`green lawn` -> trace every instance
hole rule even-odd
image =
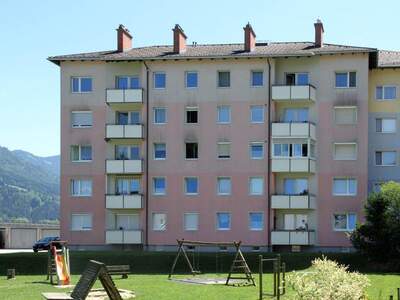
[[[88,260],[93,259],[110,264],[130,264],[132,273],[128,279],[121,279],[117,276],[113,278],[118,288],[133,290],[137,295],[136,299],[231,299],[258,299],[258,287],[235,287],[185,284],[167,280],[167,274],[171,263],[174,257],[173,253],[128,252],[115,252],[71,252],[72,283],[76,283]],[[0,299],[41,299],[41,292],[60,292],[69,290],[55,288],[45,281],[46,263],[46,253],[33,254],[27,253],[15,254],[0,255]],[[400,284],[400,275],[393,273],[378,273],[382,266],[371,265],[368,261],[356,254],[329,254],[328,257],[350,266],[351,270],[358,270],[367,274],[371,282],[371,287],[368,288],[368,299],[388,300],[390,295],[394,295]],[[231,254],[223,254],[203,253],[200,259],[200,269],[205,272],[212,273],[218,268],[222,270],[227,269],[232,258]],[[287,253],[282,255],[282,261],[286,262],[288,270],[306,270],[313,258],[322,255],[315,253]],[[257,270],[257,253],[250,253],[245,255],[253,272]],[[13,280],[5,280],[5,272],[7,268],[16,268],[17,278]],[[272,278],[267,266],[265,270],[264,285],[271,290],[272,284]],[[183,272],[185,267],[180,260],[177,271]],[[209,277],[225,277],[226,274],[218,275],[210,274]],[[263,256],[272,256],[276,254],[266,253]],[[183,274],[176,277],[189,277]],[[100,287],[100,283],[96,282],[96,287]],[[254,276],[258,282],[257,272]],[[289,288],[287,295],[292,294]],[[388,270],[387,266],[382,269]]]

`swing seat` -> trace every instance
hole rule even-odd
[[[193,274],[202,274],[202,272],[197,270],[193,270],[192,273]]]

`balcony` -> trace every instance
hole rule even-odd
[[[141,89],[106,89],[106,103],[110,105],[117,104],[132,104],[139,103],[139,104],[143,103],[143,90]]]
[[[296,172],[311,173],[315,173],[316,169],[316,163],[314,159],[306,157],[281,157],[277,158],[272,158],[271,165],[271,172]]]
[[[275,138],[310,138],[314,140],[316,139],[316,128],[314,124],[308,122],[304,123],[291,123],[280,122],[276,123],[272,123],[272,137]]]
[[[142,231],[140,230],[107,230],[106,233],[106,244],[142,244]]]
[[[106,139],[142,139],[143,137],[143,125],[139,124],[134,124],[136,125],[106,125]]]
[[[272,88],[272,101],[289,101],[293,103],[303,102],[307,102],[314,103],[316,100],[316,89],[313,85],[273,85]]]
[[[143,207],[143,196],[140,194],[132,194],[128,195],[106,195],[106,208],[109,209],[142,209]]]
[[[276,209],[315,209],[316,207],[316,199],[315,195],[272,195],[271,200],[271,208]]]
[[[106,160],[106,173],[109,174],[141,174],[143,171],[143,165],[142,160]]]
[[[271,244],[274,245],[314,245],[315,243],[315,231],[291,230],[273,230],[271,233]]]

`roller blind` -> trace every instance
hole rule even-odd
[[[334,111],[335,113],[335,123],[339,125],[345,125],[356,124],[357,122],[357,111],[356,107],[335,107]]]
[[[338,160],[355,160],[357,155],[356,150],[357,149],[356,144],[348,143],[350,144],[335,144],[334,147],[334,158]]]

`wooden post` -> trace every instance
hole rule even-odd
[[[7,279],[15,279],[15,269],[7,269]]]
[[[261,255],[259,255],[259,300],[262,300],[263,296],[263,264],[263,256]]]

